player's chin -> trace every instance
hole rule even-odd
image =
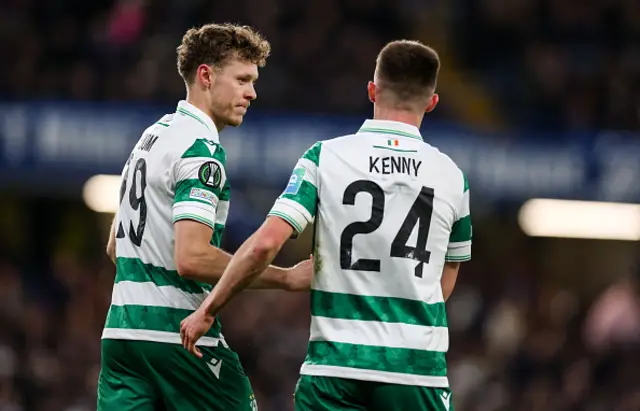
[[[227,118],[227,125],[229,126],[236,127],[241,125],[243,121],[244,116],[242,115],[234,115]]]

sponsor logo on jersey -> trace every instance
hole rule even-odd
[[[293,195],[297,194],[302,183],[306,172],[305,168],[296,168],[293,172],[287,185],[285,189],[284,194],[288,194]]]
[[[217,147],[217,143],[208,139],[205,137],[199,140],[203,141],[206,144],[211,154],[212,157],[216,151]]]
[[[202,164],[198,172],[198,177],[200,182],[206,186],[213,188],[217,188],[220,187],[222,178],[222,171],[220,166],[217,162],[213,161],[208,161]]]
[[[210,191],[195,187],[191,189],[189,197],[193,199],[202,200],[212,205],[214,204],[215,198],[215,194]]]

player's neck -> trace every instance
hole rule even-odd
[[[384,120],[400,122],[420,128],[424,114],[424,113],[417,114],[417,113],[408,111],[392,109],[387,108],[375,105],[374,110],[374,120]]]
[[[197,108],[211,118],[217,129],[221,131],[222,127],[220,127],[219,123],[214,116],[208,105],[204,96],[202,95],[198,95],[198,93],[188,92],[186,98],[185,97],[186,102],[192,105]]]

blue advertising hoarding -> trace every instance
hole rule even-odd
[[[425,140],[453,158],[468,175],[476,198],[480,197],[486,201],[520,201],[533,197],[551,197],[632,202],[640,201],[640,136],[608,132],[548,136],[544,137],[522,133],[510,136],[491,136],[452,126],[427,122],[422,130]],[[128,154],[144,129],[164,114],[173,111],[173,107],[148,106],[136,104],[101,104],[46,102],[23,103],[0,103],[0,185],[22,180],[36,181],[50,187],[80,184],[93,174],[119,174]],[[227,168],[231,179],[283,188],[298,157],[316,141],[354,132],[364,119],[314,115],[274,114],[251,111],[242,127],[224,130],[221,139],[228,154]]]

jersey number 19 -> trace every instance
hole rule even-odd
[[[141,245],[147,218],[147,206],[144,194],[146,187],[146,174],[147,168],[145,158],[139,158],[136,163],[133,172],[131,184],[129,191],[128,202],[133,211],[139,211],[139,221],[137,227],[134,227],[132,220],[129,223],[128,235],[131,242],[138,247]],[[125,171],[120,189],[120,204],[122,204],[127,188],[129,165]],[[116,238],[125,238],[125,231],[122,219],[117,230]],[[138,174],[140,187],[139,190],[140,195],[138,197]]]

